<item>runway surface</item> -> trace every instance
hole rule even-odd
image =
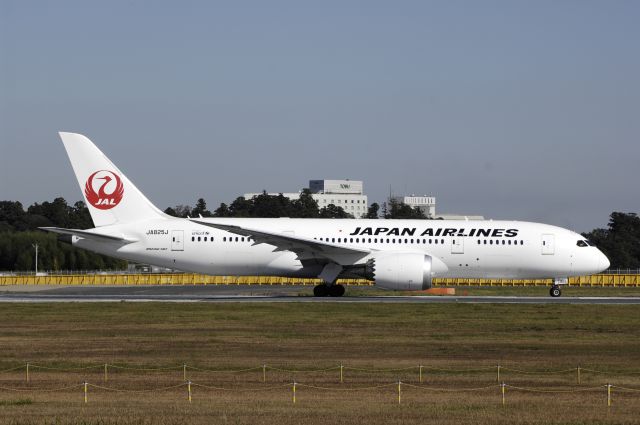
[[[6,287],[0,288],[0,302],[20,302],[33,303],[56,302],[200,302],[225,303],[266,303],[274,302],[281,303],[483,303],[506,304],[640,304],[640,297],[577,297],[565,296],[557,298],[524,296],[371,296],[315,298],[309,295],[311,288],[302,286],[277,286],[271,287],[239,286],[235,285],[217,286],[174,286],[112,287],[108,286],[39,288],[14,288]]]

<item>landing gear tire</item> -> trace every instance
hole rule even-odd
[[[335,284],[329,287],[329,296],[334,297],[340,297],[344,295],[345,291],[345,287],[341,285]]]
[[[325,297],[329,296],[330,290],[328,286],[324,284],[320,284],[320,285],[315,286],[313,290],[313,293],[315,297]]]
[[[553,297],[560,297],[561,295],[561,290],[559,286],[555,285],[551,287],[550,292],[550,296]]]

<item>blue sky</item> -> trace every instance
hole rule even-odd
[[[72,203],[82,197],[57,135],[58,130],[86,133],[160,209],[205,197],[211,209],[248,191],[297,191],[310,179],[347,178],[364,180],[370,201],[383,202],[389,192],[436,195],[439,212],[482,214],[489,218],[540,221],[584,231],[606,225],[610,211],[640,211],[637,162],[640,155],[640,3],[632,1],[531,1],[262,2],[22,1],[0,0],[0,199],[19,200],[26,205],[62,196]]]

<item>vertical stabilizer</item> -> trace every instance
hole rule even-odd
[[[165,217],[165,215],[150,202],[109,159],[86,137],[80,134],[60,132],[60,136],[62,140],[94,223],[95,227],[131,222],[148,219]]]

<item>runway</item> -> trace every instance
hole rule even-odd
[[[217,286],[173,286],[115,287],[109,286],[40,288],[36,287],[22,288],[0,287],[0,303],[90,302],[161,302],[184,303],[204,302],[215,303],[410,303],[414,304],[427,303],[512,304],[606,304],[617,305],[640,304],[640,297],[577,297],[565,296],[557,298],[532,296],[383,296],[353,296],[317,298],[309,296],[310,288],[302,286],[277,286],[265,288],[233,285]]]

